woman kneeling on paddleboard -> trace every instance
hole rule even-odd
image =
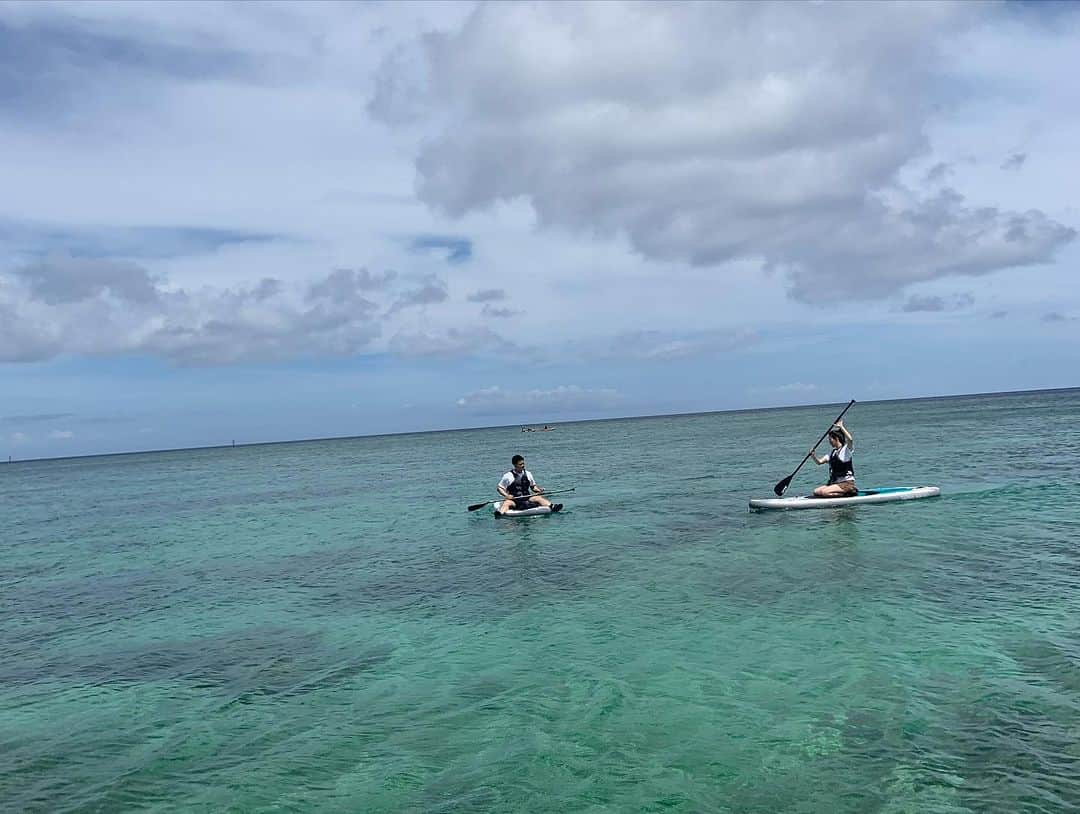
[[[817,497],[843,497],[857,494],[852,456],[854,445],[854,439],[840,418],[828,432],[827,437],[832,448],[828,456],[819,458],[816,453],[816,447],[810,450],[810,454],[818,465],[829,463],[829,480],[827,485],[817,487],[813,494]]]

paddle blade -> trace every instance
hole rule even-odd
[[[485,502],[471,505],[466,508],[470,513],[490,504],[493,501],[487,501]]]
[[[774,493],[779,497],[781,497],[787,489],[792,479],[792,475],[789,475],[776,484],[774,488]]]

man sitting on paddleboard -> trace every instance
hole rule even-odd
[[[543,490],[536,483],[531,473],[525,469],[525,459],[520,455],[514,455],[512,459],[512,470],[506,473],[497,485],[498,491],[505,499],[499,508],[499,512],[504,513],[512,509],[523,510],[538,506],[551,506],[554,511],[562,509],[562,504],[552,505],[547,499],[541,496]]]
[[[827,485],[817,487],[813,493],[815,497],[844,497],[857,495],[852,456],[855,441],[840,419],[829,431],[827,437],[832,449],[827,457],[817,457],[816,448],[811,449],[810,454],[818,465],[829,463],[829,480]]]

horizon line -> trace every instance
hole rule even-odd
[[[3,465],[23,463],[52,462],[93,458],[156,454],[238,448],[390,437],[512,428],[529,425],[515,422],[510,424],[415,430],[339,436],[329,436],[236,443],[209,444],[197,446],[95,453],[61,456],[17,459],[9,456],[7,461],[0,461]],[[831,406],[844,402],[827,401],[801,404],[694,411],[686,412],[645,414],[600,418],[589,418],[559,421],[545,421],[545,426],[661,418],[685,417],[718,414],[772,411]],[[857,404],[880,404],[894,402],[919,401],[1060,392],[1080,389],[1076,386],[930,395],[856,401]]]

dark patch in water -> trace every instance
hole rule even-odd
[[[389,645],[377,646],[363,653],[343,655],[340,651],[321,647],[321,635],[276,627],[253,627],[222,634],[153,644],[138,648],[118,648],[103,652],[61,654],[36,661],[31,659],[8,660],[0,664],[0,684],[25,685],[40,681],[66,681],[85,686],[177,680],[189,683],[194,687],[224,694],[234,702],[243,702],[256,696],[295,695],[331,688],[346,682],[358,674],[374,669],[388,660],[394,649]]]

